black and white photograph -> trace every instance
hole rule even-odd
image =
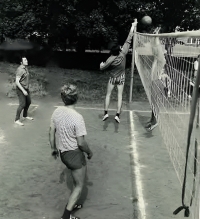
[[[199,127],[200,113],[200,0],[81,0],[0,0],[0,179],[0,219],[171,219],[200,219],[200,131]]]

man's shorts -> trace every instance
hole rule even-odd
[[[84,153],[79,149],[74,150],[68,151],[67,151],[60,153],[61,161],[66,165],[68,169],[74,170],[79,169],[86,165],[86,161]]]
[[[110,76],[109,82],[110,84],[115,85],[124,85],[125,81],[125,74],[123,74],[118,77],[113,77],[115,78],[111,77]]]

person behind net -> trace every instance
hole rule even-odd
[[[200,55],[198,55],[194,63],[193,62],[194,70],[192,81],[190,81],[190,92],[189,97],[191,100],[192,96],[192,95],[195,83],[197,75],[198,68],[199,64],[198,60],[200,56]]]
[[[152,111],[151,114],[151,118],[150,120],[145,127],[150,131],[154,129],[158,124],[157,119],[159,115],[159,101],[162,101],[164,96],[169,97],[170,93],[170,88],[169,84],[171,84],[171,80],[169,76],[165,73],[166,69],[166,62],[165,55],[166,51],[162,48],[160,41],[158,37],[154,37],[152,41],[152,47],[153,59],[151,71],[151,107]],[[159,27],[155,29],[154,33],[157,34],[161,28]],[[162,96],[159,99],[158,96]]]
[[[126,40],[123,46],[121,47],[122,46],[116,44],[112,46],[110,52],[110,56],[106,61],[105,63],[103,62],[100,63],[100,70],[105,70],[109,71],[110,75],[110,77],[107,86],[107,91],[104,106],[104,112],[103,121],[104,121],[109,117],[108,113],[108,109],[110,102],[110,97],[113,89],[115,85],[117,85],[118,93],[118,103],[117,112],[115,117],[115,121],[120,124],[120,116],[122,104],[122,96],[124,87],[125,79],[126,56],[129,50],[133,35],[134,28],[136,27],[137,23],[136,19],[131,27],[130,31]]]
[[[74,183],[74,188],[70,196],[61,219],[77,219],[77,217],[71,215],[73,210],[78,209],[82,207],[82,203],[78,203],[80,197],[84,186],[86,173],[86,161],[84,153],[86,153],[88,160],[92,158],[93,154],[86,141],[85,136],[87,133],[84,120],[81,114],[78,113],[75,109],[75,104],[78,98],[77,89],[76,85],[68,84],[61,87],[61,98],[64,104],[64,105],[57,108],[53,113],[51,118],[49,134],[49,139],[52,150],[52,155],[56,159],[60,155],[61,160],[71,172]]]

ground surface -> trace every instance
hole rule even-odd
[[[107,218],[112,219],[137,219],[136,214],[142,215],[141,219],[154,219],[183,218],[183,211],[175,217],[172,212],[181,205],[181,188],[178,181],[171,163],[166,149],[162,142],[161,135],[158,128],[151,133],[147,133],[144,127],[145,122],[149,119],[150,108],[147,102],[135,102],[132,104],[123,105],[123,109],[120,125],[116,124],[114,120],[115,111],[110,111],[110,118],[105,122],[101,122],[103,105],[97,104],[77,103],[77,111],[81,113],[85,120],[88,133],[86,138],[90,146],[94,153],[92,160],[88,161],[88,169],[86,186],[82,196],[82,200],[85,207],[74,214],[84,219],[103,219]],[[5,219],[56,219],[60,218],[72,188],[72,184],[70,173],[61,162],[59,159],[55,161],[50,155],[50,147],[48,141],[48,133],[50,117],[56,106],[61,104],[59,96],[60,78],[61,76],[52,74],[47,76],[49,82],[48,91],[49,95],[41,99],[37,98],[33,99],[29,112],[34,117],[34,121],[25,121],[25,127],[18,127],[13,123],[17,107],[18,100],[14,98],[11,99],[6,96],[6,81],[8,77],[6,73],[0,73],[0,145],[1,149],[0,158],[0,174],[1,178],[0,197],[0,218]],[[110,108],[116,108],[116,103],[112,102]]]

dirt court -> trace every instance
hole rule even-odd
[[[86,184],[81,198],[84,208],[74,213],[82,219],[154,219],[183,218],[183,211],[177,215],[173,215],[173,211],[181,205],[181,188],[169,157],[167,150],[162,142],[161,135],[157,127],[152,133],[147,133],[144,127],[145,122],[149,119],[150,113],[150,106],[146,103],[136,102],[130,105],[123,106],[120,125],[116,124],[114,120],[115,111],[110,111],[110,117],[106,122],[102,122],[102,111],[99,106],[88,106],[77,103],[77,111],[81,113],[85,120],[88,134],[86,138],[94,154],[93,158],[88,161],[88,168]],[[1,178],[0,197],[0,218],[5,219],[59,219],[62,213],[73,185],[70,173],[61,162],[60,159],[54,160],[50,155],[51,150],[48,140],[48,134],[50,118],[56,106],[61,104],[60,98],[48,96],[42,99],[33,99],[30,109],[30,115],[34,117],[34,121],[25,121],[25,127],[20,127],[14,124],[14,119],[18,103],[17,99],[10,99],[5,96],[2,88],[0,96],[1,105],[0,110],[0,145],[1,149],[0,158],[0,174]],[[112,109],[114,105],[111,104]]]

